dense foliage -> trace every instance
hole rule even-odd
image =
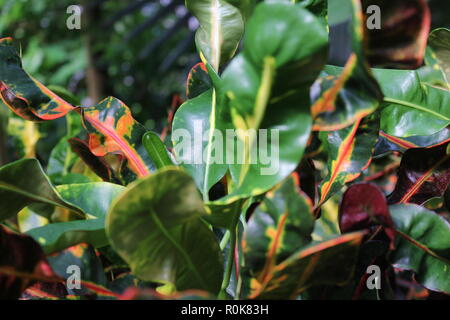
[[[112,96],[90,107],[80,107],[79,98],[59,87],[46,87],[24,69],[20,52],[11,37],[0,38],[0,97],[11,111],[8,115],[8,134],[13,137],[11,147],[20,159],[0,167],[0,298],[53,299],[163,299],[167,298],[276,299],[420,299],[450,295],[450,129],[450,29],[440,28],[430,32],[430,12],[426,1],[325,0],[285,1],[186,0],[186,7],[200,23],[194,40],[202,62],[193,67],[186,82],[187,100],[169,116],[170,123],[160,136],[136,121],[126,103]],[[46,167],[34,156],[38,137],[34,123],[43,124],[65,118],[66,133],[49,154]],[[255,130],[257,136],[241,137],[245,147],[232,147],[232,157],[239,155],[246,161],[234,162],[218,152],[215,132],[224,137],[230,130],[240,132]],[[250,152],[253,145],[261,149],[262,132],[277,132],[279,143],[272,140],[264,147],[279,155],[278,171],[261,175],[270,165]],[[366,11],[372,3],[382,7],[381,29],[368,29]],[[381,269],[379,289],[368,288],[370,265]],[[70,266],[81,267],[81,288],[64,285],[73,279]],[[182,148],[187,142],[178,136],[179,131],[200,139],[191,144],[192,153]],[[188,161],[197,148],[201,150],[200,161]]]

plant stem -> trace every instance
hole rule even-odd
[[[232,228],[231,232],[229,232],[231,236],[230,240],[230,244],[227,257],[226,269],[219,296],[220,299],[225,299],[226,297],[226,290],[228,287],[230,282],[232,271],[234,259],[234,254],[236,243],[237,234],[236,230],[236,226]]]

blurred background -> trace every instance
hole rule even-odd
[[[191,16],[184,6],[184,0],[0,0],[0,37],[12,36],[21,49],[25,70],[46,85],[56,85],[68,90],[80,98],[82,105],[89,106],[110,95],[117,97],[126,103],[132,110],[134,117],[148,128],[160,133],[167,122],[167,117],[174,95],[185,99],[185,81],[190,68],[199,61],[194,42],[194,34],[199,22]],[[53,147],[61,136],[66,133],[62,118],[59,122],[48,122],[39,125],[40,139],[38,146],[44,156]],[[450,0],[429,0],[433,18],[433,27],[445,26],[450,27]],[[82,9],[81,30],[68,30],[66,23],[70,15],[66,9],[72,5],[80,5]],[[0,142],[0,164],[13,160]]]

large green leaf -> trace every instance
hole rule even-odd
[[[23,159],[4,166],[0,168],[0,222],[13,216],[26,206],[36,203],[44,204],[61,207],[77,213],[82,217],[84,212],[79,208],[61,198],[61,197],[54,188],[45,174],[38,160],[34,159]]]
[[[227,164],[221,156],[216,153],[221,151],[219,150],[214,151],[212,146],[215,142],[219,143],[223,146],[223,138],[220,134],[226,127],[226,121],[222,121],[218,116],[215,105],[215,91],[211,89],[194,98],[187,101],[180,107],[175,115],[173,122],[173,126],[172,139],[174,147],[174,152],[178,161],[190,174],[194,179],[206,199],[210,188],[224,176],[228,168]],[[208,134],[213,131],[214,135]]]
[[[380,69],[373,69],[374,74],[381,86],[385,96],[381,114],[381,130],[392,136],[403,137],[432,135],[447,127],[450,123],[450,91],[421,82],[417,71],[411,71]]]
[[[218,107],[230,116],[237,138],[242,145],[231,149],[235,161],[229,161],[231,174],[235,185],[232,194],[228,200],[238,197],[247,197],[263,193],[288,176],[295,168],[300,161],[310,133],[311,126],[309,89],[321,70],[326,59],[326,30],[315,17],[301,6],[287,3],[262,3],[257,6],[247,25],[243,52],[234,59],[224,72],[218,90]],[[267,152],[273,163],[266,164],[261,160],[261,152]],[[268,145],[260,142],[266,140]]]
[[[105,233],[105,218],[113,200],[126,189],[119,185],[103,182],[96,183],[76,184],[58,186],[57,189],[62,197],[67,201],[74,204],[83,209],[86,214],[90,216],[88,220],[79,220],[47,224],[47,225],[29,230],[27,234],[33,237],[41,246],[47,254],[59,251],[74,245],[81,243],[88,243],[96,247],[101,247],[108,244],[108,240]]]
[[[435,213],[417,205],[411,204],[406,205],[400,204],[390,206],[391,215],[399,236],[397,236],[396,250],[391,254],[391,260],[395,267],[414,271],[416,280],[430,290],[440,291],[450,294],[450,227],[449,223]]]
[[[232,58],[236,51],[244,31],[244,22],[243,17],[239,9],[232,5],[228,1],[222,0],[186,0],[186,6],[199,21],[201,27],[197,30],[196,37],[196,41],[197,47],[204,62],[208,62],[218,72],[220,65],[222,65]]]
[[[214,293],[219,291],[222,277],[223,265],[219,247],[214,235],[208,227],[200,218],[206,214],[203,204],[194,182],[190,176],[179,169],[171,168],[164,168],[153,175],[138,181],[129,186],[113,205],[107,217],[107,234],[114,248],[129,264],[134,274],[143,280],[174,284],[178,290],[193,289],[202,289]]]
[[[26,73],[22,66],[21,58],[12,43],[12,38],[2,38],[0,41],[0,96],[3,101],[11,110],[24,119],[34,121],[50,120],[62,117],[75,108],[73,106],[58,96],[38,81]]]

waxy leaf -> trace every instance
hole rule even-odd
[[[167,149],[164,144],[156,133],[150,131],[145,133],[143,137],[143,144],[150,158],[155,165],[157,169],[160,169],[167,166],[172,166],[174,165],[170,157]]]
[[[92,153],[97,156],[102,157],[108,154],[118,154],[126,159],[129,170],[123,178],[127,182],[133,181],[135,177],[143,177],[149,174],[152,165],[142,145],[142,140],[143,136],[147,130],[133,118],[130,109],[121,101],[113,97],[108,97],[94,107],[82,109],[82,114],[85,126],[89,133],[89,147]]]
[[[311,200],[304,194],[298,192],[294,178],[290,177],[276,188],[267,193],[265,198],[261,205],[259,205],[249,220],[243,240],[242,245],[246,266],[249,270],[252,277],[256,278],[258,282],[263,283],[270,275],[276,265],[280,263],[298,250],[311,242],[311,234],[313,230],[314,223],[314,219]]]
[[[356,121],[374,112],[378,107],[382,98],[382,93],[370,70],[363,50],[365,25],[362,19],[361,8],[359,1],[346,1],[350,6],[342,6],[341,2],[329,1],[330,37],[334,37],[334,29],[340,30],[343,24],[346,28],[345,36],[351,40],[351,44],[331,39],[331,51],[349,51],[343,71],[337,74],[332,66],[327,66],[311,89],[311,98],[315,101],[311,108],[312,115],[314,119],[313,130],[322,131],[330,131],[337,130],[347,127]],[[344,15],[346,20],[342,21],[340,15]],[[333,23],[339,21],[338,25]],[[348,9],[344,11],[343,7]]]
[[[432,135],[428,136],[412,136],[404,138],[389,135],[382,131],[380,131],[379,135],[379,139],[375,148],[374,154],[375,156],[384,154],[395,151],[403,153],[409,149],[418,148],[428,148],[443,144],[450,141],[450,129],[445,128],[440,131]]]
[[[398,137],[403,137],[433,135],[446,127],[450,124],[450,91],[421,82],[417,71],[392,70],[384,69],[373,69],[374,74],[381,86],[385,97],[382,105],[381,118],[381,130],[387,134]]]
[[[323,141],[328,154],[328,173],[319,188],[320,192],[320,199],[317,208],[329,199],[333,194],[341,189],[346,184],[358,178],[361,174],[370,164],[372,157],[372,153],[376,143],[378,131],[377,122],[370,119],[362,122],[358,121],[352,126],[341,130],[321,133],[323,137]]]
[[[395,238],[392,228],[394,227],[389,211],[385,195],[376,185],[365,183],[351,185],[344,194],[339,209],[339,226],[342,233],[346,233],[356,231],[367,229],[373,226],[383,226],[386,233],[391,240],[392,245]]]
[[[239,141],[244,147],[238,146],[236,151],[232,148],[236,160],[230,163],[230,170],[235,186],[227,201],[237,197],[247,197],[260,194],[274,186],[288,176],[297,166],[300,161],[310,134],[311,127],[309,89],[323,67],[326,57],[326,30],[314,16],[299,5],[284,3],[261,3],[256,8],[247,25],[243,52],[236,57],[224,71],[218,95],[218,106],[229,115]],[[268,159],[263,159],[264,153]]]
[[[203,204],[194,182],[190,176],[181,170],[173,168],[164,168],[153,175],[132,184],[127,189],[116,201],[108,213],[106,226],[108,237],[116,251],[130,266],[134,274],[142,280],[174,284],[177,290],[198,289],[206,290],[216,294],[220,289],[223,267],[219,246],[213,233],[200,218],[206,214]]]
[[[367,54],[371,65],[386,68],[393,68],[414,69],[421,66],[425,52],[431,20],[430,12],[426,0],[411,0],[407,1],[399,0],[362,0],[363,11],[367,13],[368,52]],[[374,5],[378,6],[378,9],[372,7]],[[381,24],[377,24],[377,18]]]
[[[212,88],[212,83],[210,78],[206,67],[204,63],[200,62],[193,67],[190,71],[187,79],[186,90],[186,95],[188,99],[192,99],[203,93],[207,91]]]
[[[80,243],[88,243],[96,247],[101,247],[108,244],[108,240],[105,233],[105,217],[114,199],[118,197],[120,193],[124,191],[124,187],[118,185],[102,182],[97,183],[75,184],[58,186],[57,189],[63,199],[80,207],[90,218],[86,220],[79,220],[64,222],[53,223],[37,228],[29,230],[27,234],[33,237],[41,246],[46,254],[56,252]]]
[[[221,150],[216,150],[214,155],[214,149],[213,144],[217,143],[218,147],[224,147],[223,141],[224,135],[221,134],[228,124],[220,118],[215,105],[215,91],[210,89],[196,97],[185,102],[178,110],[174,117],[173,124],[172,140],[174,148],[174,153],[178,161],[189,173],[194,179],[198,187],[202,192],[205,199],[207,199],[210,188],[220,180],[225,174],[228,168],[227,164],[220,155]]]
[[[391,254],[390,259],[394,267],[414,271],[416,280],[428,289],[443,292],[450,294],[450,224],[435,213],[417,205],[411,204],[399,204],[390,206],[391,215],[395,226],[397,230],[397,237],[396,250]]]
[[[398,173],[398,180],[395,188],[388,198],[390,204],[399,203],[415,203],[421,205],[426,201],[434,197],[442,197],[450,183],[450,156],[447,152],[448,143],[432,148],[427,148],[411,149],[405,152],[402,159]]]
[[[199,20],[200,26],[196,33],[196,44],[203,62],[208,62],[218,72],[219,67],[232,58],[236,51],[244,31],[244,22],[243,17],[239,9],[232,5],[228,1],[222,0],[186,0],[186,6],[193,15]]]
[[[337,284],[342,285],[349,281],[353,273],[358,253],[359,246],[365,234],[364,232],[357,232],[344,235],[325,241],[318,243],[313,243],[293,254],[281,263],[276,265],[263,283],[258,282],[255,278],[251,283],[251,292],[248,298],[259,299],[294,299],[305,290],[312,286]]]
[[[59,118],[74,110],[73,106],[58,96],[38,81],[30,76],[23,70],[21,60],[17,51],[12,44],[12,38],[2,38],[0,41],[0,96],[3,102],[14,112],[21,117],[27,120],[34,121],[50,120]]]
[[[25,207],[32,204],[37,203],[61,207],[74,212],[83,217],[83,211],[76,206],[62,199],[54,188],[45,174],[38,160],[34,159],[23,159],[4,166],[0,168],[0,203],[0,222],[12,217]],[[30,182],[31,177],[33,179],[31,184]]]

